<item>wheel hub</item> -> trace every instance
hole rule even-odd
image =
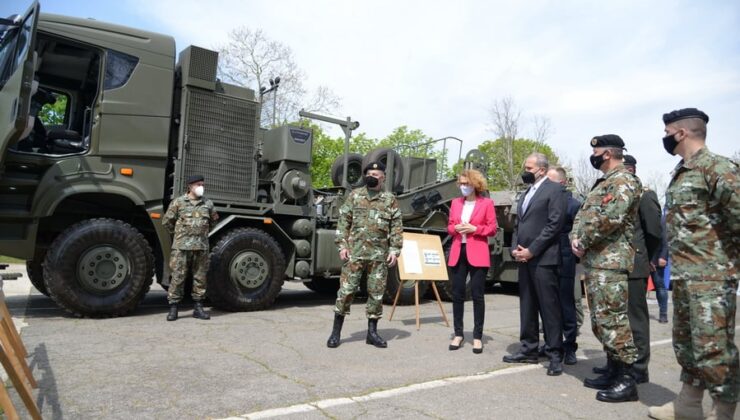
[[[268,263],[260,254],[252,251],[246,251],[240,253],[234,257],[230,266],[230,276],[236,283],[242,287],[252,289],[258,288],[263,285],[269,276]]]
[[[130,266],[128,260],[121,251],[111,246],[96,246],[86,251],[79,260],[78,267],[78,277],[83,286],[88,289],[97,292],[107,292],[120,286],[129,273]]]

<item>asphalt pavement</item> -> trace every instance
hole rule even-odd
[[[486,318],[483,354],[472,354],[472,304],[466,304],[466,342],[460,350],[448,351],[452,328],[445,326],[437,303],[426,299],[421,305],[421,329],[416,329],[414,306],[398,307],[392,321],[386,319],[391,307],[387,306],[378,331],[388,342],[387,350],[365,345],[366,322],[363,299],[358,299],[345,323],[340,347],[331,350],[324,345],[331,329],[333,298],[312,292],[299,283],[288,283],[271,309],[259,312],[233,313],[211,310],[212,320],[203,321],[191,318],[192,305],[183,305],[178,322],[166,322],[166,294],[156,283],[139,308],[130,316],[106,319],[82,319],[69,316],[23,278],[4,282],[3,291],[17,327],[29,352],[29,363],[39,386],[35,396],[45,419],[126,419],[281,418],[296,419],[347,418],[586,419],[647,418],[647,407],[672,400],[680,388],[678,368],[671,345],[671,324],[658,324],[656,302],[650,298],[652,355],[649,383],[639,386],[640,401],[614,404],[596,402],[594,390],[583,387],[582,380],[591,375],[591,368],[606,361],[587,319],[579,337],[578,364],[566,367],[563,376],[547,377],[545,360],[536,365],[503,364],[502,357],[518,348],[518,297],[495,288],[486,294]],[[23,412],[19,397],[10,389],[15,404]],[[443,303],[451,323],[451,303]],[[25,271],[24,266],[14,265],[8,271]],[[705,395],[704,406],[707,411],[712,401]]]

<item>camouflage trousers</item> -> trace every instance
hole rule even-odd
[[[678,362],[682,367],[680,378],[682,382],[707,389],[712,397],[730,403],[737,402],[740,385],[738,350],[734,341],[738,279],[722,281],[678,280],[673,282],[673,346]]]
[[[628,318],[628,273],[614,270],[607,270],[585,267],[585,281],[592,329],[597,339],[601,342],[608,357],[614,360],[629,364],[633,364],[638,356]]]
[[[188,271],[192,273],[193,280],[192,297],[193,301],[201,301],[205,298],[206,288],[207,274],[209,266],[209,250],[182,250],[172,249],[170,260],[171,279],[168,291],[168,301],[170,304],[180,302],[183,297],[183,290]]]
[[[366,311],[368,319],[381,318],[383,310],[382,299],[385,292],[388,268],[384,261],[361,260],[350,260],[343,265],[341,273],[340,286],[338,292],[334,311],[341,315],[346,315],[350,313],[350,307],[354,298],[355,293],[359,290],[360,284],[363,274],[367,273],[367,289],[368,297],[366,307]]]

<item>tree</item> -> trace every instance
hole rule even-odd
[[[323,188],[333,186],[331,178],[331,167],[336,158],[344,154],[344,137],[331,137],[325,134],[319,125],[303,120],[302,125],[313,130],[313,144],[312,163],[310,169],[313,188]],[[364,132],[354,136],[350,140],[350,152],[364,154],[374,148],[377,142],[373,139],[367,137]]]
[[[569,162],[563,166],[565,166],[569,169],[568,173],[569,177],[569,183],[576,194],[582,197],[588,194],[596,180],[601,176],[601,172],[593,168],[589,160],[589,155],[582,153],[578,159],[574,162]]]
[[[52,93],[56,100],[54,103],[48,103],[43,106],[39,112],[38,117],[46,126],[53,125],[63,125],[67,106],[67,96],[62,94]]]
[[[260,93],[260,88],[270,86],[269,81],[279,76],[279,87],[263,97],[262,116],[262,125],[266,126],[283,124],[288,121],[294,121],[298,116],[298,111],[303,108],[313,112],[331,112],[339,106],[339,99],[331,90],[324,86],[319,86],[311,96],[304,85],[306,76],[296,63],[291,48],[286,45],[267,37],[261,29],[256,30],[240,27],[231,31],[228,36],[228,41],[225,45],[218,47],[220,53],[219,74],[225,81],[249,87]]]
[[[496,147],[501,155],[494,158],[498,159],[496,171],[498,180],[503,181],[502,185],[507,187],[507,189],[513,189],[517,179],[518,173],[516,169],[513,144],[518,135],[519,125],[519,121],[521,117],[521,110],[517,109],[516,105],[512,97],[508,96],[499,100],[495,100],[490,112],[491,116],[492,131],[500,141]]]
[[[488,169],[487,176],[489,189],[494,190],[515,190],[522,182],[520,176],[523,167],[523,163],[527,156],[534,152],[539,152],[544,154],[548,159],[551,165],[558,165],[559,159],[551,147],[546,144],[534,140],[526,139],[518,139],[511,141],[501,138],[495,140],[488,140],[482,143],[478,149],[485,155],[488,165]],[[507,155],[509,149],[511,152],[510,158]],[[517,162],[515,167],[513,162]]]

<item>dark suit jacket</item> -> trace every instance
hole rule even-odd
[[[629,273],[629,278],[647,278],[650,273],[650,267],[649,263],[656,257],[661,248],[662,237],[661,211],[656,192],[651,190],[647,190],[643,192],[639,205],[639,223],[635,223],[635,230],[633,240],[633,247],[635,251],[634,269]]]
[[[580,201],[573,197],[570,191],[565,192],[567,199],[567,210],[564,224],[560,234],[560,248],[562,259],[562,263],[559,276],[563,278],[575,278],[576,266],[576,258],[572,251],[570,243],[569,235],[571,231],[575,217],[579,210],[581,205]]]
[[[541,265],[560,265],[561,261],[560,248],[560,233],[565,222],[567,201],[564,187],[547,179],[545,179],[530,200],[526,214],[522,208],[524,200],[529,189],[522,194],[519,200],[517,210],[517,222],[513,235],[511,251],[516,249],[517,245],[528,248],[534,256],[530,263],[535,263]]]

